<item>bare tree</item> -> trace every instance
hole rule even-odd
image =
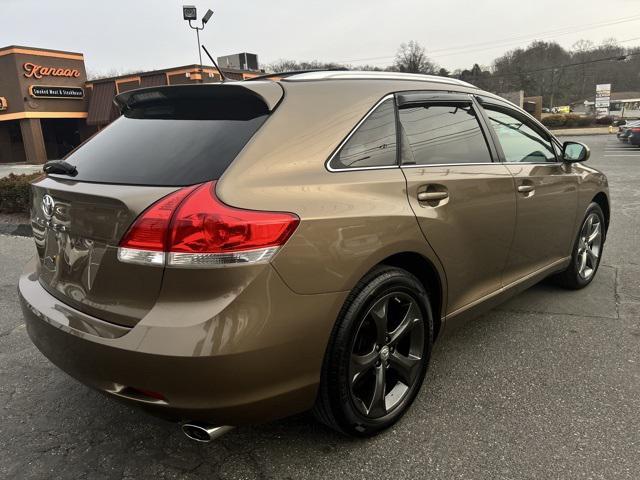
[[[265,66],[265,70],[269,72],[276,73],[300,70],[300,63],[294,60],[284,59],[280,59],[273,63],[269,64]]]
[[[433,74],[437,72],[437,66],[427,57],[425,48],[415,41],[409,41],[411,42],[401,44],[397,52],[394,63],[393,68],[395,71],[414,73]]]
[[[99,71],[91,70],[87,71],[87,79],[91,81],[92,80],[98,80],[100,79],[116,77],[133,74],[142,72],[142,70],[128,69],[120,70],[122,69],[113,68],[105,71]]]
[[[436,65],[427,57],[424,47],[414,41],[400,45],[393,65],[385,68],[369,65],[355,66],[333,62],[281,60],[267,66],[268,71],[278,72],[295,70],[341,68],[360,70],[381,70],[436,74],[461,79],[484,89],[496,92],[523,90],[527,96],[541,95],[544,99],[544,104],[554,106],[583,101],[594,97],[596,83],[611,83],[616,92],[628,92],[635,96],[640,90],[640,47],[623,47],[613,39],[608,39],[598,45],[586,40],[577,41],[570,50],[555,42],[535,41],[526,46],[508,51],[496,59],[490,67],[474,64],[471,68],[449,71]]]
[[[308,61],[299,61],[285,59],[281,59],[273,63],[265,66],[265,70],[272,73],[276,73],[292,71],[305,70],[333,69],[348,68],[348,66],[333,62],[321,62],[316,60]]]

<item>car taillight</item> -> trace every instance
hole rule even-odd
[[[215,181],[195,186],[183,188],[159,200],[139,216],[122,239],[118,249],[118,258],[123,262],[175,267],[210,267],[234,264],[267,262],[289,238],[299,223],[299,218],[292,213],[247,210],[231,207],[221,202],[215,195]]]
[[[640,128],[630,128],[630,131],[634,133],[638,133],[640,132]]]

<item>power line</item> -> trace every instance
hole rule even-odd
[[[624,23],[640,19],[640,14],[628,16],[622,18],[614,19],[587,24],[557,29],[531,34],[522,35],[499,40],[493,40],[484,42],[461,45],[441,49],[431,50],[430,53],[439,53],[445,51],[464,49],[471,47],[475,47],[490,44],[509,42],[516,40],[525,40],[533,38],[537,38],[544,35],[563,34],[566,32],[574,32],[584,30],[600,28],[604,26],[608,26],[612,24]]]
[[[640,15],[635,15],[606,21],[570,27],[563,27],[562,29],[550,30],[541,33],[525,35],[503,39],[471,44],[462,45],[441,49],[432,50],[428,52],[429,54],[445,52],[449,51],[453,52],[464,49],[464,51],[439,55],[436,55],[435,58],[466,53],[472,53],[480,51],[488,50],[500,47],[513,45],[516,40],[518,44],[524,41],[531,41],[539,39],[543,36],[550,38],[588,30],[596,29],[621,23],[634,22],[640,20]],[[396,55],[389,55],[385,56],[381,56],[339,61],[337,63],[347,63],[376,60],[392,59]],[[480,45],[487,45],[486,47],[467,50],[470,47],[475,47]]]
[[[565,68],[570,67],[596,63],[605,61],[620,60],[624,60],[630,57],[640,55],[640,52],[636,53],[622,55],[618,55],[604,58],[571,63],[546,67],[525,71],[516,72],[512,72],[497,74],[491,74],[490,78],[495,78],[507,76],[520,75],[527,75],[531,73],[535,73],[548,70],[552,70]]]
[[[574,29],[566,30],[548,37],[545,38],[550,38],[567,35],[578,32],[583,31],[600,28],[617,24],[631,22],[640,20],[640,15],[635,18],[631,18],[627,20],[614,21],[594,27],[592,27],[581,29]],[[517,43],[511,42],[507,43],[503,43],[492,45],[492,46],[461,51],[454,51],[454,53],[444,53],[439,55],[435,55],[434,58],[441,58],[445,56],[462,54],[467,53],[472,53],[502,47],[514,45]],[[541,38],[529,35],[521,38],[523,39],[517,42],[518,45],[522,41],[534,41]],[[438,53],[439,49],[434,52]]]

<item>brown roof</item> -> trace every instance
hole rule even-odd
[[[140,87],[150,87],[167,85],[167,79],[165,73],[158,73],[154,74],[146,74],[141,77]]]
[[[0,52],[6,50],[17,49],[37,51],[42,51],[54,53],[69,54],[83,56],[83,53],[61,50],[42,48],[32,47],[17,45],[8,45],[10,46],[0,47]]]
[[[116,92],[115,82],[108,82],[95,84],[92,89],[87,120],[87,125],[105,125],[109,123],[119,115],[116,107],[113,102]]]

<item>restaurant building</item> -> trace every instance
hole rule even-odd
[[[189,65],[87,81],[83,53],[17,46],[0,47],[0,163],[14,163],[21,162],[40,164],[48,160],[61,158],[87,138],[120,115],[112,102],[117,94],[136,88],[165,85],[220,82],[220,75],[214,67]],[[261,75],[262,71],[226,67],[221,69],[227,79],[240,80]]]

